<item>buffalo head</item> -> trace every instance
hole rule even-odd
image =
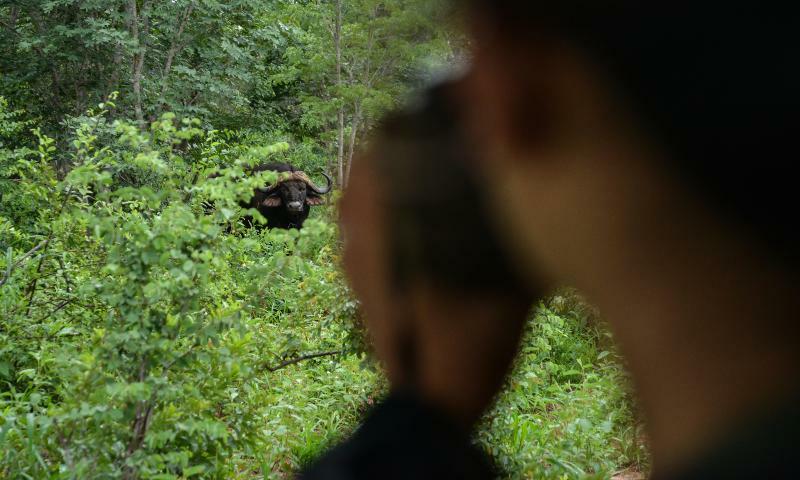
[[[259,199],[260,207],[266,207],[270,208],[283,207],[289,212],[299,214],[306,210],[307,206],[314,206],[324,204],[322,196],[330,192],[332,188],[332,181],[330,177],[323,173],[327,181],[327,186],[323,188],[317,187],[304,172],[300,171],[282,172],[279,181],[272,185],[258,189],[261,194]]]

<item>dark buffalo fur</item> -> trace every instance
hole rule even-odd
[[[306,174],[289,164],[279,163],[271,163],[257,166],[250,172],[255,173],[271,171],[289,175],[275,185],[268,185],[264,188],[254,190],[254,194],[250,201],[240,203],[241,208],[252,208],[258,210],[267,220],[267,228],[289,229],[293,228],[301,229],[310,212],[310,206],[322,205],[324,201],[322,196],[330,191],[330,178],[326,177],[329,187],[322,189],[313,184]],[[244,217],[244,225],[262,228],[261,224],[250,217]]]

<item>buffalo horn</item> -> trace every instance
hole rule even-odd
[[[321,173],[326,179],[327,183],[327,187],[323,188],[320,188],[308,181],[308,185],[317,195],[324,195],[330,193],[332,189],[333,185],[332,179],[324,172]]]
[[[257,187],[257,190],[263,193],[268,194],[273,193],[278,188],[279,184],[275,184],[267,187]]]

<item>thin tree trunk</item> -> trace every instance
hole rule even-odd
[[[38,264],[35,277],[29,286],[28,290],[29,296],[26,311],[26,317],[30,317],[31,309],[33,305],[34,296],[37,290],[38,282],[41,277],[41,273],[44,261],[54,233],[51,231],[44,245],[44,248]],[[63,203],[61,210],[63,211]]]
[[[362,100],[359,99],[353,102],[353,113],[347,159],[346,158],[344,181],[345,187],[349,182],[350,174],[359,131],[362,126],[363,120],[362,115],[363,111],[362,106]],[[367,90],[371,89],[372,83],[371,75],[372,65],[371,57],[374,44],[374,31],[372,21],[370,21],[369,28],[366,60],[364,64],[364,68],[362,84]],[[353,76],[356,72],[350,71],[350,83],[355,82]],[[372,20],[376,19],[376,12],[373,11]]]
[[[169,49],[167,53],[162,75],[162,82],[161,91],[158,104],[160,109],[163,111],[166,96],[169,84],[169,78],[175,57],[181,52],[185,45],[181,40],[186,27],[195,7],[194,2],[187,7],[180,19],[178,29],[172,41]]]
[[[7,25],[9,32],[16,32],[16,26],[20,10],[19,6],[14,5],[11,8],[9,16],[9,21]]]
[[[146,54],[146,40],[144,37],[148,34],[149,28],[149,14],[148,10],[149,4],[147,0],[143,3],[140,11],[137,6],[137,0],[129,0],[128,5],[128,21],[130,35],[136,41],[136,50],[132,59],[132,78],[131,80],[134,98],[134,107],[136,119],[139,124],[140,128],[144,129],[145,125],[143,105],[142,84],[144,66]],[[139,24],[141,20],[142,26],[141,32]]]
[[[326,171],[329,175],[333,175],[334,173],[334,166],[332,157],[328,155],[326,159]],[[335,147],[332,142],[326,142],[326,147],[327,145],[326,151],[330,151]]]
[[[84,81],[85,73],[90,67],[88,62],[84,61],[80,68],[77,78],[74,83],[76,104],[75,109],[75,114],[80,115],[84,113],[88,105],[88,95],[86,82]]]
[[[114,52],[112,61],[113,67],[106,89],[105,95],[110,95],[112,92],[117,91],[120,78],[120,72],[122,67],[123,55],[123,47],[121,43],[117,42],[114,48]]]
[[[50,66],[52,82],[51,95],[51,105],[54,111],[59,112],[63,109],[61,100],[63,88],[61,75],[56,62],[48,62]],[[36,30],[39,36],[44,36],[44,26],[43,19],[38,11],[32,8],[28,11],[28,15]],[[50,57],[44,51],[40,45],[33,48],[44,62]]]
[[[334,33],[334,40],[336,59],[336,84],[340,92],[343,85],[342,78],[342,47],[341,43],[342,21],[342,0],[335,0],[336,14]],[[338,176],[337,174],[338,185],[342,188],[345,182],[344,163],[344,154],[345,116],[344,105],[343,102],[338,111],[338,149],[337,156]]]
[[[127,6],[128,31],[131,37],[136,43],[136,50],[133,54],[132,61],[132,77],[131,81],[134,95],[134,106],[137,120],[142,128],[144,122],[143,113],[141,105],[141,72],[137,70],[138,63],[138,49],[141,47],[140,42],[139,27],[138,8],[136,0],[129,0]]]
[[[144,442],[155,405],[156,391],[154,391],[149,400],[142,400],[137,402],[134,420],[131,426],[131,438],[128,443],[126,450],[125,458],[127,459],[134,455],[142,446]],[[146,358],[140,358],[137,379],[141,384],[147,380],[149,368],[149,363]],[[125,466],[123,473],[123,480],[133,480],[138,478],[138,471],[135,467]]]
[[[341,107],[338,114],[338,141],[337,164],[337,182],[340,188],[344,188],[344,127],[345,129],[344,120],[344,108]]]
[[[362,111],[361,101],[356,101],[354,104],[354,113],[351,128],[347,159],[346,161],[344,183],[343,187],[346,188],[349,182],[353,159],[356,148],[356,143],[358,132],[360,127]]]
[[[113,92],[117,92],[119,89],[121,74],[124,57],[124,47],[122,41],[116,40],[114,47],[114,51],[112,59],[112,69],[111,73],[108,77],[108,81],[105,92],[102,92],[107,99]],[[129,7],[125,4],[118,7],[122,10],[118,13],[126,13]]]

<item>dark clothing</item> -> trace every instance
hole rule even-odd
[[[408,395],[392,396],[374,410],[351,439],[327,454],[316,464],[300,476],[301,480],[354,480],[369,479],[406,480],[449,479],[482,480],[496,477],[486,456],[471,444],[468,434],[449,421],[443,414]],[[730,436],[728,440],[703,454],[680,471],[666,472],[653,477],[658,480],[773,479],[789,479],[800,478],[798,442],[800,431],[800,403],[793,402],[787,407],[773,411]]]
[[[697,456],[695,460],[677,471],[654,475],[654,480],[711,480],[722,479],[741,480],[764,479],[795,479],[800,477],[800,396],[796,396],[793,400],[773,409],[765,409],[749,421],[745,421],[725,435],[725,439]]]
[[[315,465],[299,476],[303,480],[403,480],[451,479],[482,480],[494,477],[488,461],[478,449],[471,444],[469,434],[458,427],[437,410],[423,404],[411,395],[394,394],[372,411],[363,424],[348,441],[330,451]]]

